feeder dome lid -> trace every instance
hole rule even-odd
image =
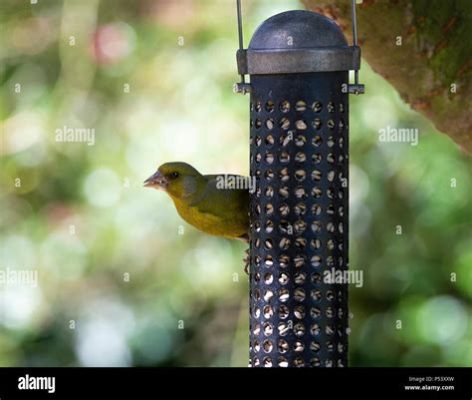
[[[283,50],[315,48],[320,47],[347,46],[347,41],[342,31],[334,21],[318,13],[304,10],[293,10],[274,15],[262,23],[255,32],[249,44],[249,49],[254,50],[277,49]]]

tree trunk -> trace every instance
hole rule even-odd
[[[448,135],[468,153],[472,153],[472,1],[468,0],[364,0],[357,8],[359,39],[363,57],[375,71],[381,75],[395,87],[403,99],[414,109],[423,114],[433,122],[438,130]],[[351,40],[351,17],[350,0],[303,0],[307,9],[321,13],[335,20]]]

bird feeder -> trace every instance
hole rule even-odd
[[[243,48],[240,1],[237,1],[240,50],[236,53],[241,82],[235,85],[235,92],[250,93],[250,175],[255,178],[255,190],[250,197],[250,367],[347,367],[348,338],[348,290],[344,272],[348,270],[348,213],[349,145],[348,134],[349,112],[348,93],[363,93],[365,87],[357,82],[360,59],[355,20],[355,4],[353,0],[354,45],[349,46],[340,28],[329,18],[314,12],[299,10],[280,13],[264,21],[255,32],[247,49]],[[355,70],[355,84],[349,84],[349,70]],[[244,75],[250,75],[250,83],[246,83]]]

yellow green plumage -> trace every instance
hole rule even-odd
[[[187,222],[203,232],[213,235],[222,236],[227,238],[247,240],[249,225],[249,190],[224,187],[221,184],[222,175],[203,175],[190,165],[182,162],[172,162],[161,165],[157,172],[145,181],[145,186],[157,188],[166,191],[173,201],[179,215]],[[237,178],[241,181],[245,178],[234,174],[232,177]]]

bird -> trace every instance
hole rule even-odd
[[[173,202],[177,211],[181,218],[199,230],[205,233],[230,239],[234,239],[249,243],[249,184],[244,188],[237,187],[236,183],[250,182],[246,176],[225,174],[203,175],[190,164],[179,161],[165,163],[158,167],[157,171],[143,182],[144,187],[162,190],[168,194]],[[247,273],[248,258],[243,259],[246,264],[245,269]]]

